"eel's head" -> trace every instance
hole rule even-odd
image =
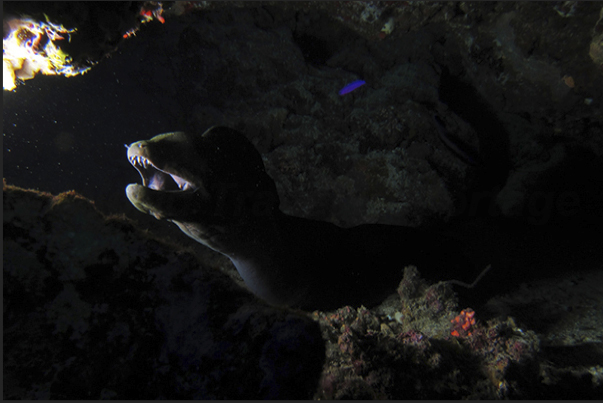
[[[254,215],[271,214],[278,209],[279,200],[274,183],[266,173],[260,154],[244,135],[232,129],[224,127],[212,127],[202,134],[193,134],[178,132],[161,134],[149,140],[135,142],[127,147],[128,160],[140,173],[142,184],[129,184],[126,189],[127,198],[140,211],[152,215],[158,219],[166,219],[176,222],[184,231],[183,226],[195,226],[195,231],[210,232],[218,226],[224,231],[236,224],[252,220]]]
[[[173,207],[176,202],[191,199],[195,192],[202,194],[207,193],[203,183],[202,172],[202,166],[192,171],[191,166],[194,150],[186,149],[185,145],[189,142],[188,136],[183,132],[173,132],[159,135],[149,140],[136,142],[126,147],[128,160],[138,171],[142,179],[142,185],[136,184],[130,184],[126,189],[126,194],[131,203],[140,211],[154,216],[158,219],[167,218],[177,218]]]

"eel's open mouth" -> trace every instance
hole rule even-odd
[[[138,148],[135,143],[130,146],[125,145],[128,149],[128,160],[138,171],[142,177],[143,186],[156,190],[163,191],[196,191],[199,187],[194,184],[175,174],[160,169],[147,158],[139,154]]]

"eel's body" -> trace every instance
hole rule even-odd
[[[142,176],[144,185],[130,184],[126,189],[127,197],[138,210],[175,223],[183,232],[197,241],[229,257],[252,292],[272,304],[293,306],[308,309],[329,309],[347,305],[373,305],[394,292],[401,278],[404,266],[414,264],[426,277],[440,277],[448,269],[468,264],[465,258],[442,237],[407,227],[368,224],[346,229],[324,222],[289,216],[279,211],[279,199],[274,182],[265,171],[261,156],[245,136],[235,130],[223,127],[212,127],[203,134],[191,135],[181,132],[167,133],[128,146],[128,158]]]

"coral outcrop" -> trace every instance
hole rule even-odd
[[[138,230],[132,222],[120,216],[105,217],[86,199],[73,192],[52,195],[5,185],[4,197],[4,399],[127,399],[308,398],[312,396],[324,357],[324,345],[318,325],[306,315],[268,306],[237,285],[221,272],[205,268],[192,254],[174,245],[169,245]]]

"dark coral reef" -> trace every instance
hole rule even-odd
[[[324,346],[318,325],[305,315],[267,306],[218,271],[205,268],[189,253],[145,234],[123,217],[105,217],[90,202],[73,191],[56,196],[4,185],[4,399],[87,399],[114,398],[124,399],[297,398],[311,398],[324,358]]]
[[[581,330],[597,326],[601,302],[587,309],[585,302],[599,301],[597,288],[579,298],[554,294],[550,302],[543,303],[551,289],[536,285],[530,292],[499,298],[477,312],[467,309],[459,312],[458,301],[451,282],[427,283],[414,267],[406,267],[397,292],[373,309],[346,306],[331,312],[316,311],[312,314],[267,306],[220,271],[210,268],[185,248],[156,239],[124,217],[102,215],[91,202],[74,192],[52,195],[4,184],[4,399],[273,398],[551,398],[577,396],[593,398],[602,392],[599,333]],[[558,311],[561,297],[569,308],[560,310],[558,323],[548,317],[548,327],[530,317],[530,311],[553,314],[551,302]],[[597,278],[572,280],[597,284]],[[537,324],[533,331],[525,323]]]

